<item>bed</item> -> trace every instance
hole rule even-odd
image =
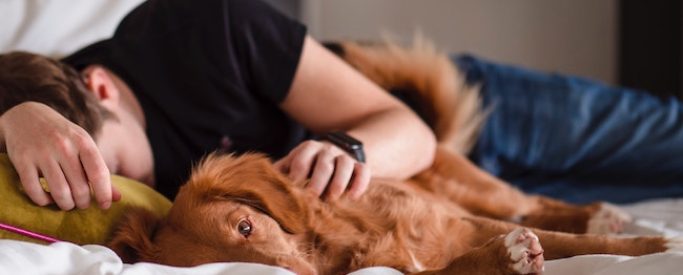
[[[230,274],[240,275],[244,274],[283,275],[292,273],[282,268],[250,263],[220,263],[208,264],[190,268],[180,268],[148,263],[123,264],[118,256],[107,248],[99,245],[87,245],[81,246],[66,242],[60,242],[49,245],[43,245],[12,240],[0,240],[0,274],[57,274],[110,275],[182,274],[197,275]],[[679,250],[637,257],[609,255],[587,255],[546,262],[546,274],[555,275],[617,275],[630,274],[634,275],[681,274],[683,267],[683,248]],[[683,235],[683,199],[666,199],[621,206],[635,217],[634,222],[628,226],[627,232],[631,234],[655,234],[673,237]],[[401,273],[393,269],[385,267],[374,267],[360,270],[350,274],[357,275],[392,275]]]
[[[23,50],[41,53],[54,57],[61,57],[86,44],[109,36],[122,16],[143,0],[80,0],[60,1],[34,0],[2,0],[0,4],[0,21],[2,28],[0,35],[0,52]],[[238,263],[218,263],[189,268],[178,268],[147,263],[125,264],[108,248],[97,245],[87,245],[81,246],[66,242],[60,242],[49,245],[42,245],[12,240],[0,240],[0,274],[267,274],[292,274],[285,269],[258,264]],[[603,275],[632,274],[683,274],[683,249],[639,257],[607,255],[588,255],[559,260],[549,261],[546,266],[546,274],[599,274]],[[621,206],[636,218],[627,228],[627,234],[649,234],[683,238],[683,199],[664,199]],[[387,267],[372,267],[352,273],[361,275],[378,274],[402,274],[397,271]]]

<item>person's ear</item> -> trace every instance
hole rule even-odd
[[[109,71],[105,68],[99,65],[90,65],[83,72],[85,79],[85,83],[89,91],[91,91],[100,102],[100,103],[106,107],[113,107],[119,103],[120,92],[113,79]]]

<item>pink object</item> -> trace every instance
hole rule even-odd
[[[53,243],[61,241],[59,240],[49,236],[38,233],[23,229],[13,226],[2,223],[0,223],[0,229],[15,233],[23,236],[42,241],[49,243]]]

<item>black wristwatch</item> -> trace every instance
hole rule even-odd
[[[335,132],[330,132],[322,136],[323,139],[329,141],[344,150],[356,159],[359,163],[365,163],[365,155],[362,142],[341,131],[333,131]]]

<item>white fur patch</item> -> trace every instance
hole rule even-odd
[[[522,228],[518,228],[511,232],[505,237],[504,242],[510,256],[510,259],[515,263],[511,265],[513,269],[521,274],[528,274],[538,272],[538,271],[534,265],[534,261],[528,259],[531,253],[530,248],[534,242],[538,244],[539,240],[538,237],[528,229]],[[540,272],[545,268],[542,266]]]
[[[675,236],[677,237],[668,238],[666,243],[665,245],[668,249],[667,248],[667,252],[683,252],[683,236]]]
[[[425,270],[425,269],[422,263],[418,260],[417,259],[412,252],[413,251],[408,251],[409,255],[410,255],[412,264],[412,268],[411,272],[420,272]]]
[[[614,234],[623,232],[626,223],[630,223],[632,219],[630,215],[616,206],[608,203],[602,203],[600,210],[593,215],[588,222],[587,233],[598,234]]]

